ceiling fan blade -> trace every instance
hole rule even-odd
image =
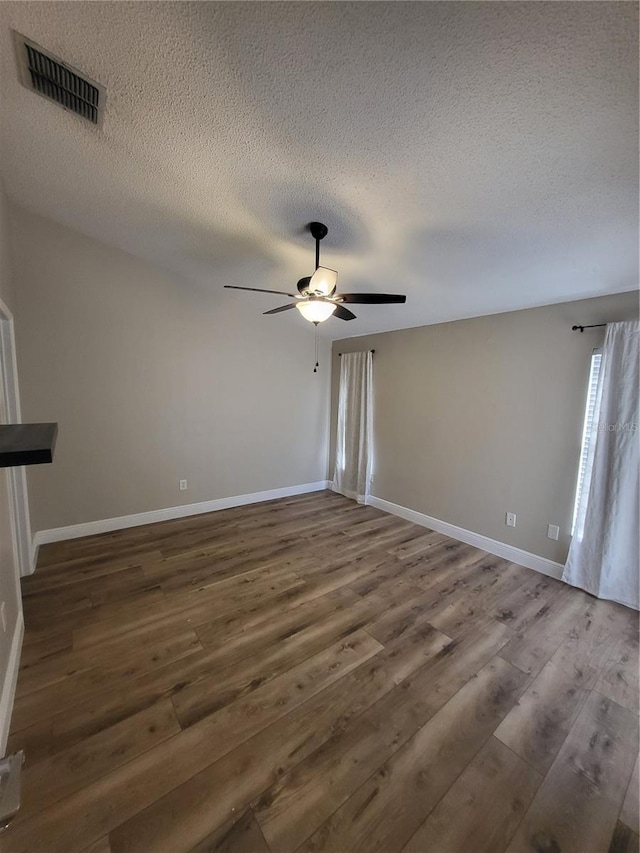
[[[296,307],[295,303],[285,305],[264,312],[262,313],[266,315],[279,313],[290,309]]]
[[[340,293],[335,295],[334,298],[343,303],[376,304],[389,304],[396,303],[401,304],[406,302],[406,295],[383,294],[373,293]]]
[[[346,321],[356,319],[356,315],[349,310],[338,304],[334,312],[333,311],[333,316]]]
[[[228,289],[235,289],[245,291],[257,292],[280,295],[286,296],[294,298],[298,295],[296,294],[285,292],[258,288],[235,286],[225,285],[224,287]]]

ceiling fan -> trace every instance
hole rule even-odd
[[[336,293],[338,272],[320,265],[320,242],[328,233],[327,225],[317,222],[310,222],[308,229],[316,242],[315,253],[315,271],[312,276],[301,278],[297,284],[298,293],[294,293],[256,288],[224,285],[229,289],[275,294],[293,298],[297,301],[264,312],[264,314],[277,314],[295,307],[299,310],[303,317],[316,325],[332,316],[348,321],[357,318],[350,310],[344,307],[344,303],[357,304],[381,304],[406,303],[406,295],[367,293]]]

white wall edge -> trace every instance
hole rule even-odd
[[[46,530],[37,531],[34,538],[34,556],[40,545],[88,536],[195,515],[201,514],[323,490],[329,487],[327,480],[310,483],[189,504],[113,518],[106,519]]]
[[[39,550],[39,545],[36,541],[37,533],[33,538],[31,550],[31,560],[29,569],[25,576],[33,574],[36,568]]]
[[[24,631],[24,623],[22,609],[20,608],[13,634],[9,658],[0,700],[0,756],[4,757],[6,750],[19,668],[20,655]]]
[[[556,579],[560,580],[565,566],[561,564],[510,545],[413,510],[370,495],[367,500],[368,504],[411,522],[451,537],[519,565],[536,571]]]

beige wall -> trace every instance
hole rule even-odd
[[[0,469],[0,602],[5,602],[6,632],[0,631],[0,693],[9,700],[6,692],[10,687],[12,674],[8,672],[11,645],[21,609],[19,574],[15,556],[9,492],[9,476],[8,469]],[[3,189],[0,183],[0,298],[11,311],[12,305],[12,269],[9,248],[7,210],[6,200]],[[0,719],[0,735],[3,741],[7,733],[8,719]],[[6,419],[0,392],[0,423],[6,423]],[[0,755],[4,755],[4,743],[0,743]]]
[[[221,282],[199,287],[72,230],[16,208],[12,212],[12,247],[15,267],[16,325],[23,420],[60,422],[54,464],[28,470],[33,530],[41,530],[179,505],[324,480],[326,475],[329,381],[329,345],[324,346],[324,369],[313,375],[313,327],[281,317],[262,317],[262,301],[223,291]],[[188,479],[188,491],[179,491],[179,479]]]
[[[333,342],[332,447],[337,403],[338,352],[374,348],[375,440],[375,473],[372,491],[375,496],[562,563],[568,548],[591,350],[602,343],[603,329],[571,332],[571,325],[630,319],[638,316],[638,293],[629,293]],[[561,532],[558,543],[546,538],[547,523],[559,524]],[[505,511],[517,512],[517,528],[505,527]],[[333,455],[331,451],[330,477],[333,473]]]

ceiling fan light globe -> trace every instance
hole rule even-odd
[[[320,266],[319,266],[311,277],[308,288],[311,293],[316,293],[325,296],[331,295],[336,289],[338,274],[336,271]]]
[[[337,306],[332,303],[319,300],[311,299],[297,302],[295,306],[306,320],[313,323],[319,323],[328,319],[334,312]]]

